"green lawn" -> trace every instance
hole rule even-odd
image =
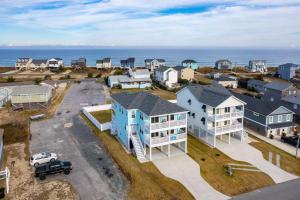
[[[185,187],[178,182],[165,176],[156,168],[152,162],[141,164],[133,155],[126,153],[124,149],[116,138],[114,137],[107,131],[101,133],[98,129],[91,124],[86,117],[82,115],[84,119],[103,144],[109,154],[110,154],[130,183],[128,194],[128,199],[132,199],[136,200],[143,199],[175,200],[185,200],[194,199],[193,197]]]
[[[195,75],[195,79],[199,84],[206,85],[211,84],[213,80],[209,78],[205,77],[207,76],[199,75]]]
[[[232,196],[251,191],[266,186],[273,185],[274,183],[270,177],[264,173],[258,172],[234,171],[233,176],[229,176],[226,171],[225,167],[228,163],[243,164],[249,164],[249,163],[237,161],[232,159],[220,151],[216,148],[212,148],[208,146],[202,142],[192,136],[188,136],[188,153],[200,166],[200,171],[203,178],[213,187],[217,190],[229,196]]]
[[[104,123],[112,121],[111,120],[112,111],[110,110],[105,110],[101,111],[91,112],[91,113],[100,123]]]
[[[268,160],[269,156],[269,152],[272,152],[273,154],[273,162],[275,165],[276,154],[279,154],[281,158],[280,159],[280,167],[284,170],[293,174],[300,176],[300,159],[295,157],[284,151],[268,143],[267,143],[252,135],[250,136],[255,139],[258,142],[252,142],[249,144],[256,148],[262,152],[265,159]]]

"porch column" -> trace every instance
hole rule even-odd
[[[150,151],[149,156],[151,162],[152,160],[152,149],[150,145],[149,149]]]
[[[170,157],[170,144],[168,144],[168,157]]]
[[[213,147],[216,147],[216,136],[214,134],[213,139]]]
[[[231,133],[229,133],[228,143],[230,144],[230,138],[231,140],[230,136],[231,138]]]
[[[160,149],[162,153],[163,151],[163,146],[160,146]]]
[[[185,142],[185,153],[187,153],[187,139]]]

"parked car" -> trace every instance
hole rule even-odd
[[[46,175],[61,173],[63,172],[64,174],[68,175],[72,169],[72,163],[68,161],[62,161],[56,160],[56,161],[44,164],[37,167],[36,166],[35,173],[35,177],[39,177],[40,180],[44,180],[46,179]]]
[[[55,153],[43,152],[41,153],[35,154],[31,156],[30,160],[30,164],[34,166],[35,167],[40,166],[38,165],[42,164],[49,162],[52,162],[56,160],[57,159],[57,155]]]
[[[282,142],[287,143],[291,145],[296,147],[298,142],[298,135],[294,136],[282,136],[281,139]]]

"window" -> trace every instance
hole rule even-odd
[[[189,99],[188,102],[189,105],[191,105],[191,99]]]
[[[231,121],[228,120],[224,121],[224,123],[225,127],[227,124],[228,126],[230,122]]]
[[[152,134],[151,132],[151,137],[158,137],[159,136],[159,132],[153,132]]]
[[[151,119],[151,123],[158,123],[159,121],[159,117],[152,117]]]
[[[131,116],[133,118],[135,118],[135,111],[132,111]]]
[[[205,125],[205,121],[206,121],[204,117],[202,117],[201,120],[203,125]]]
[[[173,121],[174,119],[174,115],[170,115],[170,120]]]
[[[273,116],[269,116],[269,123],[273,123]]]
[[[189,110],[188,113],[189,117],[191,114],[191,112]]]
[[[196,114],[194,113],[192,113],[192,117],[195,118],[196,116]]]
[[[282,122],[282,115],[278,115],[278,122]]]
[[[230,107],[225,107],[225,113],[229,113],[230,111]]]
[[[206,111],[206,105],[203,105],[202,107],[204,114]]]
[[[172,128],[170,131],[171,134],[174,134],[175,132],[174,128],[173,130]]]
[[[292,115],[288,114],[286,116],[286,121],[290,121],[291,120],[291,116]]]

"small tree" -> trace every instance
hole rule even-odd
[[[123,71],[121,70],[116,70],[113,75],[122,75],[123,73]]]
[[[14,76],[10,76],[7,78],[7,82],[14,82],[15,80],[16,79],[12,77]]]

